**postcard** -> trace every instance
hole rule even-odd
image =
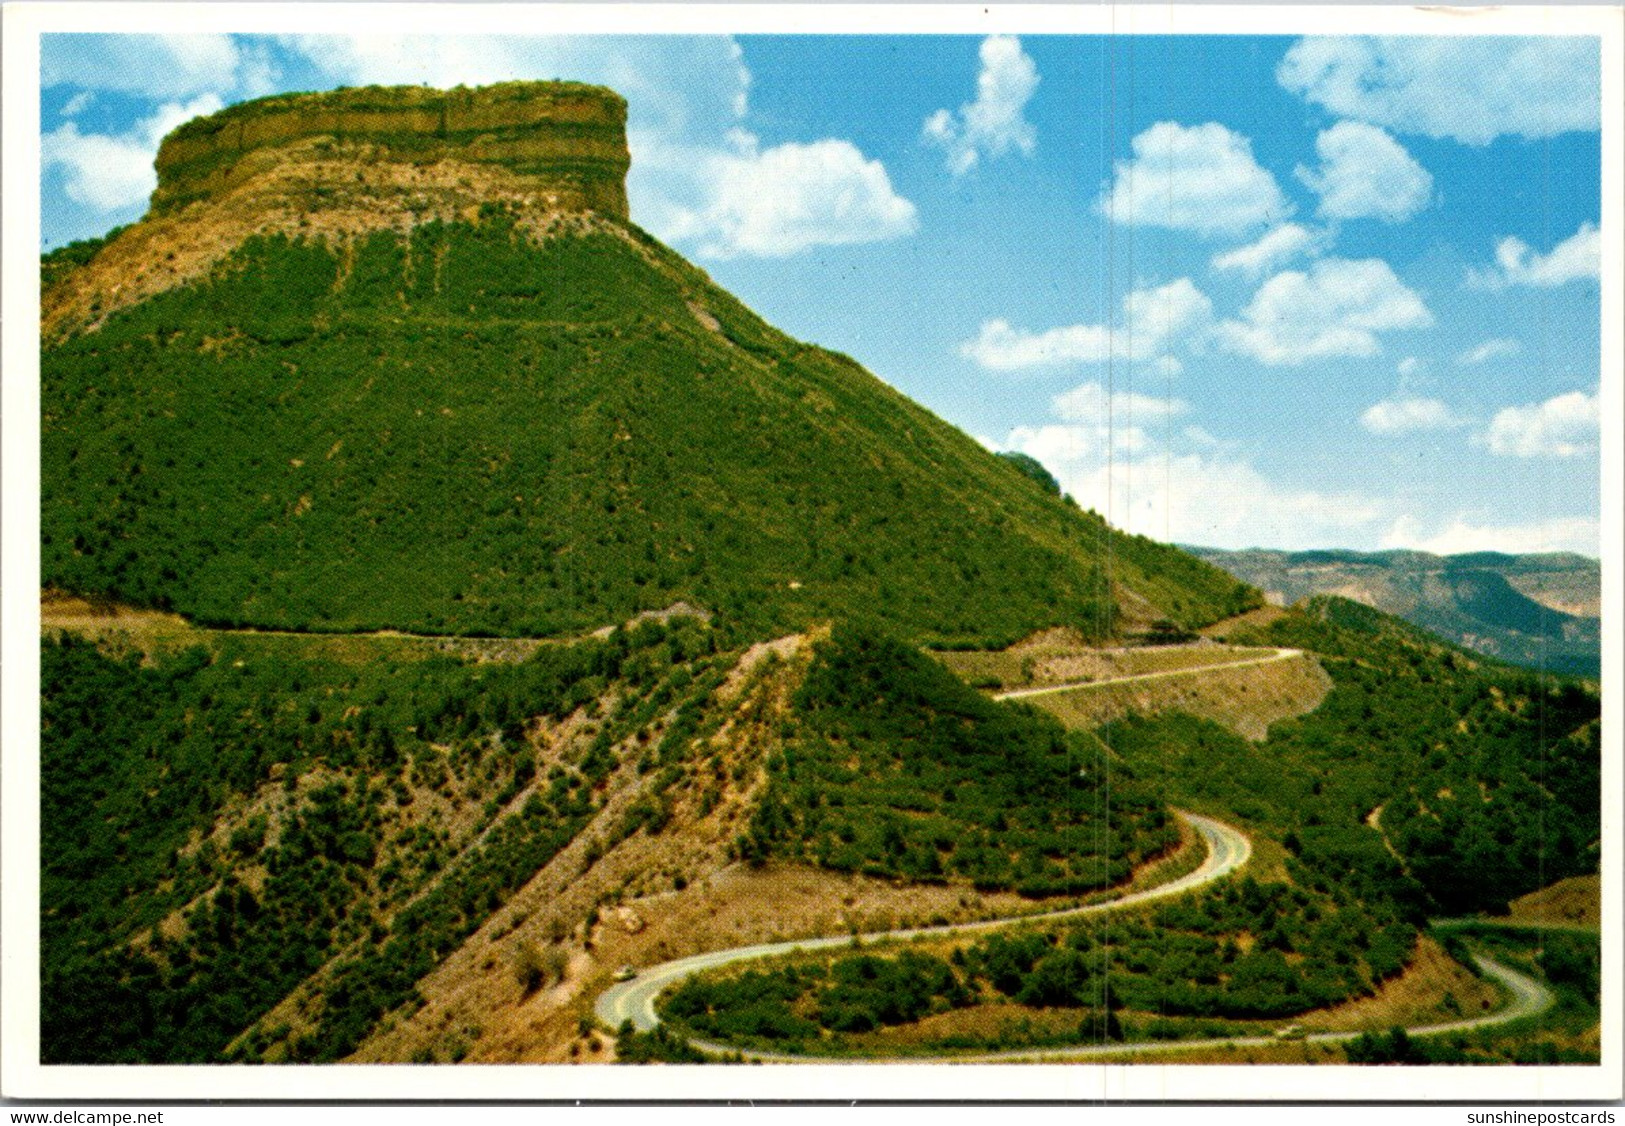
[[[20,4],[5,9],[4,1088],[11,1098],[550,1099],[1570,1100],[1620,1098],[1620,755],[1622,15],[1620,8]]]

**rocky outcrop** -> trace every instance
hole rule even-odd
[[[369,163],[396,162],[425,166],[446,160],[499,166],[532,183],[537,194],[556,210],[591,211],[622,220],[628,219],[625,180],[630,160],[625,136],[626,102],[609,89],[570,83],[511,83],[445,91],[422,87],[344,89],[320,94],[284,95],[242,104],[182,125],[163,140],[156,161],[159,182],[151,203],[156,215],[226,191],[277,162],[279,152],[310,138],[320,140],[315,153],[328,156],[342,147],[365,152]]]

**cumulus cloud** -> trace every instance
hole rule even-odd
[[[1151,439],[1143,427],[1122,425],[1112,427],[1089,425],[1044,424],[1036,426],[1019,426],[1012,429],[1006,443],[1006,447],[1032,456],[1047,466],[1063,466],[1127,456],[1144,451],[1151,445]]]
[[[1489,360],[1518,354],[1521,350],[1521,346],[1517,340],[1509,338],[1495,338],[1485,341],[1459,355],[1456,362],[1460,366],[1471,366],[1483,363]]]
[[[1386,515],[1382,502],[1353,492],[1334,493],[1297,487],[1268,478],[1247,460],[1209,449],[1176,452],[1145,439],[1143,431],[1132,444],[1118,441],[1108,464],[1101,442],[1055,434],[1061,427],[1037,427],[1012,431],[1009,446],[1045,460],[1069,494],[1082,505],[1107,515],[1115,525],[1128,532],[1170,541],[1236,548],[1265,546],[1287,550],[1301,550],[1354,541],[1369,534]]]
[[[1391,514],[1384,503],[1353,492],[1329,492],[1295,487],[1269,478],[1199,426],[1179,423],[1191,412],[1186,401],[1109,389],[1093,380],[1056,396],[1049,405],[1054,422],[1012,428],[1002,446],[1040,459],[1080,504],[1098,511],[1124,530],[1165,540],[1237,548],[1255,546],[1301,549],[1369,539]]]
[[[1380,259],[1350,260],[1332,258],[1313,263],[1307,270],[1278,273],[1263,284],[1237,320],[1227,320],[1218,326],[1219,339],[1229,349],[1271,365],[1297,365],[1316,358],[1341,356],[1364,357],[1380,353],[1379,332],[1426,327],[1434,321],[1422,299],[1396,277],[1390,267]]]
[[[1162,372],[1173,375],[1181,369],[1178,360],[1166,352],[1179,340],[1198,336],[1212,320],[1212,302],[1186,277],[1161,286],[1134,290],[1124,297],[1122,315],[1115,325],[1068,325],[1037,332],[1011,326],[1005,319],[984,321],[977,338],[961,345],[960,352],[987,370],[1010,371],[1084,363],[1102,363],[1109,359],[1154,360]]]
[[[1381,546],[1385,549],[1407,549],[1447,555],[1493,551],[1511,554],[1570,552],[1596,557],[1600,554],[1600,522],[1593,516],[1556,517],[1538,522],[1515,524],[1494,524],[1477,522],[1459,514],[1443,527],[1428,532],[1415,517],[1403,516],[1396,519],[1382,536]]]
[[[231,36],[217,34],[137,35],[47,34],[41,37],[41,85],[46,88],[62,85],[169,100],[188,98],[203,93],[225,94],[238,89],[257,56],[243,50]]]
[[[993,35],[983,40],[979,53],[981,66],[975,100],[961,106],[957,113],[943,108],[927,119],[922,130],[925,141],[946,150],[948,167],[956,177],[971,171],[983,157],[999,157],[1013,150],[1030,156],[1036,145],[1036,130],[1023,114],[1040,81],[1036,64],[1023,50],[1017,37]]]
[[[1321,198],[1318,213],[1322,218],[1343,219],[1375,217],[1394,224],[1411,217],[1427,205],[1434,185],[1430,174],[1383,129],[1359,122],[1343,121],[1318,134],[1315,146],[1321,162],[1317,169],[1299,165],[1295,175]]]
[[[1146,428],[1188,412],[1189,405],[1181,399],[1151,396],[1120,389],[1109,389],[1097,381],[1082,384],[1052,398],[1051,413],[1062,422],[1012,428],[1004,447],[1031,455],[1047,465],[1074,469],[1108,463],[1115,459],[1143,454],[1152,449],[1155,442]]]
[[[1384,436],[1452,428],[1463,424],[1443,402],[1437,399],[1417,397],[1399,397],[1379,401],[1361,414],[1361,424],[1370,432]]]
[[[836,137],[766,146],[740,123],[748,109],[752,78],[737,40],[724,36],[294,36],[284,40],[333,80],[354,84],[424,83],[435,86],[474,85],[506,80],[562,78],[608,85],[628,98],[628,143],[633,157],[627,188],[634,218],[663,239],[685,245],[707,258],[784,257],[819,247],[865,243],[905,236],[917,228],[914,204],[897,194],[882,163],[865,156],[852,142]]]
[[[1239,271],[1249,277],[1256,277],[1301,255],[1316,254],[1325,241],[1324,232],[1317,232],[1297,223],[1285,223],[1271,229],[1254,242],[1217,255],[1210,261],[1214,269]]]
[[[1494,268],[1469,271],[1468,283],[1476,288],[1499,289],[1514,286],[1553,288],[1575,280],[1599,278],[1600,274],[1601,242],[1599,229],[1590,222],[1582,224],[1575,234],[1557,245],[1547,254],[1541,255],[1515,236],[1503,239],[1497,244]]]
[[[1383,126],[1398,131],[1482,146],[1506,134],[1534,140],[1577,130],[1597,130],[1600,125],[1600,47],[1593,37],[1434,36],[1369,38],[1341,37],[1303,38],[1288,51],[1276,73],[1284,88],[1340,116]]]
[[[1113,182],[1098,201],[1099,209],[1116,223],[1193,231],[1204,236],[1233,236],[1284,218],[1292,209],[1272,175],[1255,161],[1250,140],[1214,122],[1188,128],[1172,122],[1159,122],[1132,140],[1133,159],[1115,163]]]
[[[1599,434],[1599,401],[1597,395],[1576,391],[1553,397],[1540,403],[1504,408],[1494,416],[1482,439],[1491,452],[1501,456],[1566,458],[1590,454],[1596,450]]]
[[[844,140],[825,140],[809,144],[793,143],[717,158],[713,197],[693,215],[683,234],[700,239],[699,252],[703,257],[786,257],[814,247],[874,242],[909,234],[917,228],[914,204],[895,194],[884,166]]]
[[[1078,362],[1102,362],[1113,354],[1112,330],[1102,325],[1077,325],[1058,327],[1038,332],[1014,327],[1005,319],[991,319],[982,324],[977,338],[961,345],[960,352],[985,369],[1000,371],[1014,371],[1032,368],[1058,366]]]
[[[103,215],[121,212],[144,203],[157,185],[154,158],[161,139],[172,129],[195,116],[216,112],[223,107],[219,97],[206,93],[186,103],[166,103],[152,116],[139,121],[127,132],[119,134],[82,133],[74,120],[70,121],[41,137],[42,166],[61,170],[64,192],[75,202]]]
[[[1089,382],[1057,395],[1052,401],[1052,408],[1056,416],[1065,421],[1101,426],[1134,419],[1147,422],[1164,419],[1184,413],[1189,405],[1180,399],[1155,397],[1120,389],[1108,391],[1100,382]]]

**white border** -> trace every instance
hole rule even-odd
[[[650,1099],[1062,1099],[1088,1101],[1253,1100],[1467,1100],[1482,1102],[1618,1099],[1622,1094],[1620,965],[1621,879],[1621,584],[1625,542],[1625,450],[1625,364],[1621,149],[1625,134],[1625,7],[1485,8],[968,5],[566,5],[22,3],[4,10],[4,369],[0,394],[3,578],[0,583],[3,831],[0,984],[5,1013],[0,1039],[0,1092],[9,1097],[49,1099]],[[42,1067],[38,1065],[38,460],[39,34],[66,31],[354,32],[385,26],[398,33],[639,33],[982,34],[997,31],[1031,34],[1555,34],[1600,36],[1602,55],[1602,314],[1604,710],[1603,831],[1604,942],[1603,1059],[1598,1067],[1415,1068],[1219,1067],[1184,1065],[681,1067],[425,1066],[237,1067]]]

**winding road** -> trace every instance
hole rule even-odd
[[[1056,685],[1017,689],[994,693],[993,698],[999,700],[1012,700],[1044,695],[1120,685],[1130,683],[1257,666],[1302,657],[1303,650],[1292,648],[1276,648],[1267,655],[1254,658],[1094,680],[1070,682]]]
[[[1217,820],[1181,811],[1174,812],[1196,830],[1208,847],[1207,855],[1198,869],[1168,882],[1103,903],[1044,913],[963,924],[897,930],[864,935],[866,942],[966,935],[1015,925],[1100,914],[1176,895],[1213,882],[1243,867],[1251,857],[1252,843],[1242,832]],[[850,945],[852,935],[839,935],[748,946],[700,954],[652,966],[630,981],[616,984],[599,996],[594,1011],[599,1022],[614,1030],[628,1022],[639,1032],[649,1032],[661,1023],[654,1002],[662,992],[694,974],[741,962]],[[737,1055],[747,1060],[774,1063],[1007,1063],[1073,1060],[1146,1051],[1187,1052],[1226,1046],[1266,1046],[1282,1042],[1271,1035],[1197,1040],[1097,1044],[1008,1051],[970,1055],[849,1060],[756,1051],[697,1039],[690,1043],[706,1052]],[[1492,1013],[1451,1022],[1407,1027],[1406,1032],[1413,1038],[1486,1028],[1541,1014],[1555,1003],[1554,995],[1539,981],[1482,955],[1472,955],[1480,970],[1503,986],[1511,996],[1510,1003]],[[1290,1042],[1328,1044],[1353,1041],[1362,1031],[1313,1033]]]

